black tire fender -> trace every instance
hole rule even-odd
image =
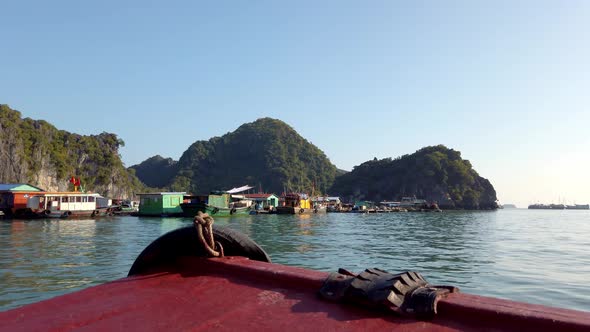
[[[304,213],[304,209],[302,207],[299,211],[299,214],[303,214]]]
[[[236,208],[232,208],[230,211],[230,215],[232,215],[236,212]]]
[[[44,213],[46,215],[50,215],[51,213],[51,211],[49,210],[45,210]]]
[[[182,256],[189,256],[206,257],[207,253],[202,247],[198,239],[197,231],[194,226],[189,226],[174,230],[161,236],[145,248],[135,260],[127,276],[143,274],[158,267],[161,267],[173,263],[176,258]],[[254,260],[265,262],[271,262],[270,258],[266,252],[255,242],[245,235],[229,228],[214,226],[213,229],[214,239],[222,244],[225,256],[242,256]]]

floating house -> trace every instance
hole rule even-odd
[[[44,190],[40,188],[27,184],[0,184],[0,211],[4,212],[5,215],[19,215],[24,214],[27,210],[27,201],[30,196],[44,192]]]
[[[243,195],[238,195],[223,191],[214,191],[207,195],[184,195],[184,202],[180,205],[185,217],[193,217],[198,214],[199,211],[207,214],[211,216],[220,216],[245,215],[249,214],[252,208],[252,201]]]
[[[315,201],[317,203],[321,205],[326,206],[327,210],[327,212],[340,212],[342,209],[342,203],[339,197],[317,197]]]
[[[158,193],[145,193],[137,194],[140,198],[139,209],[138,214],[142,216],[182,216],[183,211],[180,205],[183,201],[183,198],[186,192],[160,192]]]
[[[259,193],[255,194],[245,194],[244,197],[253,201],[255,205],[263,209],[274,208],[278,206],[279,198],[273,194],[265,193]]]
[[[322,196],[318,197],[313,201],[327,205],[328,207],[335,206],[343,204],[342,203],[339,197],[320,197]]]
[[[368,201],[364,200],[366,201],[357,201],[355,202],[355,206],[358,207],[363,210],[369,208],[375,208],[375,203],[372,201]]]
[[[400,202],[400,207],[407,208],[418,208],[423,207],[427,205],[427,201],[423,199],[418,199],[414,196],[412,197],[402,197],[401,201]]]
[[[397,201],[383,201],[379,203],[379,206],[389,208],[398,208],[401,206],[401,202]]]
[[[46,192],[33,195],[27,201],[28,212],[22,217],[29,218],[38,218],[36,217],[49,218],[95,217],[111,215],[111,211],[110,207],[113,201],[96,193],[74,192]]]
[[[303,214],[320,213],[324,213],[327,211],[325,206],[318,204],[311,199],[307,194],[303,193],[286,193],[281,198],[281,204],[276,208],[277,214]]]

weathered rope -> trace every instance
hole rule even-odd
[[[197,215],[195,216],[194,221],[195,228],[197,229],[199,241],[210,257],[223,257],[224,253],[222,245],[218,241],[214,241],[213,231],[212,226],[214,222],[213,218],[207,214],[199,211]]]

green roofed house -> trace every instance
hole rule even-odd
[[[245,194],[244,196],[247,198],[252,200],[256,205],[262,209],[270,209],[274,208],[278,206],[279,198],[273,194],[267,193],[257,193],[255,194]]]
[[[183,197],[187,193],[183,192],[161,192],[157,193],[147,193],[137,194],[140,198],[139,210],[138,214],[141,216],[182,216],[183,212],[180,205],[183,201]]]

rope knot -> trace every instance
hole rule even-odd
[[[199,241],[207,252],[210,257],[224,257],[223,247],[218,241],[214,241],[213,231],[212,226],[214,222],[213,218],[207,214],[199,211],[197,215],[195,216],[194,221],[195,228],[197,229]]]

